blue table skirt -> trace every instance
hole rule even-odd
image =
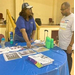
[[[61,49],[57,47],[53,47],[55,48],[48,50],[50,51],[40,52],[45,55],[46,55],[51,58],[55,60],[54,61],[53,64],[48,65],[41,68],[38,68],[26,58],[28,58],[28,56],[25,56],[19,59],[9,61],[5,61],[3,56],[1,53],[0,58],[0,75],[69,75],[69,73],[67,61],[67,57],[65,52]],[[17,43],[17,45],[25,46],[26,44],[26,43],[16,42],[12,45],[13,46]],[[6,44],[6,46],[11,46],[10,44],[8,41]]]

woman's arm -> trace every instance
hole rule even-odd
[[[21,31],[19,32],[21,32],[23,37],[27,44],[27,47],[31,48],[31,44],[29,40],[25,29],[23,28],[19,30]]]
[[[34,39],[35,34],[36,30],[33,30],[32,32],[31,39]]]
[[[34,38],[36,30],[33,30],[32,33],[30,42],[32,43],[34,40]]]

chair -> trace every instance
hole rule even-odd
[[[3,15],[4,14],[0,13],[0,19],[3,19],[4,21]]]
[[[0,13],[0,24],[4,24],[4,20],[3,15],[4,14]]]
[[[1,39],[5,36],[2,34],[0,34],[0,41],[1,43]]]
[[[51,34],[51,38],[53,38],[55,42],[56,38],[58,39],[57,35],[58,37],[58,30],[52,30]]]
[[[41,19],[40,18],[36,18],[35,21],[40,27],[41,25]]]
[[[53,18],[49,18],[49,23],[53,23],[55,22],[51,19]]]

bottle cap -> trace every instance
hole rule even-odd
[[[13,35],[13,32],[10,32],[11,35]]]
[[[2,38],[1,41],[5,41],[5,38]]]

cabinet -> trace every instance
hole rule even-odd
[[[51,39],[52,37],[55,41],[56,39],[56,38],[58,35],[58,30],[52,30],[51,35]]]
[[[45,40],[46,36],[47,36],[47,32],[44,33],[44,30],[48,30],[48,35],[49,37],[54,39],[55,41],[55,39],[58,34],[59,26],[40,26],[38,30],[38,39],[41,40]]]

